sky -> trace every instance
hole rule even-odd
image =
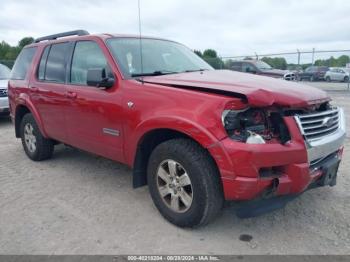
[[[142,34],[170,39],[183,43],[192,49],[203,50],[209,48],[215,49],[220,56],[238,56],[242,55],[274,53],[295,51],[297,48],[301,50],[309,50],[350,49],[350,0],[250,0],[246,1],[234,0],[140,0],[141,14]],[[26,36],[38,37],[50,34],[78,29],[84,29],[92,33],[117,33],[138,34],[138,9],[137,0],[26,0],[0,0],[1,9],[0,14],[0,41],[4,40],[12,45],[16,45],[19,40]],[[303,59],[310,59],[310,55],[305,55]]]

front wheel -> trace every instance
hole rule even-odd
[[[26,154],[31,160],[35,161],[39,161],[51,158],[53,153],[54,148],[54,144],[52,140],[46,138],[42,135],[38,126],[32,114],[29,113],[24,116],[21,122],[20,131],[22,143],[24,150]]]
[[[147,177],[150,193],[155,205],[163,216],[169,221],[174,224],[181,227],[193,227],[207,224],[217,216],[221,211],[224,200],[220,176],[214,162],[206,151],[196,143],[187,139],[174,139],[162,143],[155,148],[151,155],[149,160]]]
[[[344,82],[349,82],[349,77],[347,76],[344,77]]]
[[[327,76],[326,79],[327,82],[330,82],[331,80],[329,76]]]

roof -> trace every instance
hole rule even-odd
[[[45,45],[48,43],[63,42],[69,40],[67,41],[78,40],[84,40],[100,38],[100,39],[105,40],[109,38],[140,38],[140,35],[130,34],[112,34],[108,33],[96,34],[89,34],[87,31],[83,30],[75,30],[73,31],[65,32],[46,36],[35,39],[34,43],[30,44],[28,47],[38,46],[41,45]],[[156,37],[146,36],[141,36],[142,39],[155,39],[176,42],[171,40]]]

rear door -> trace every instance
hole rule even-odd
[[[65,119],[66,112],[69,100],[66,96],[66,88],[65,84],[66,80],[66,71],[68,55],[71,45],[69,42],[64,42],[46,46],[42,54],[35,78],[30,82],[31,98],[40,115],[45,130],[49,137],[62,142],[67,142],[67,137]]]
[[[70,101],[66,118],[69,142],[73,146],[119,161],[123,161],[122,142],[123,135],[122,130],[122,120],[121,91],[117,86],[117,79],[111,72],[109,64],[106,57],[107,53],[97,42],[84,40],[76,42],[70,64],[70,75],[68,78],[67,90]],[[103,89],[96,87],[87,85],[87,73],[89,69],[100,69],[105,68],[111,78],[112,76],[115,80],[114,87],[107,89]]]

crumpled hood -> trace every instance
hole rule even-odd
[[[268,106],[275,105],[293,107],[306,107],[314,104],[318,104],[330,100],[329,96],[323,91],[310,86],[289,81],[274,79],[274,78],[255,75],[227,70],[212,70],[208,71],[175,74],[147,77],[142,78],[144,82],[169,86],[180,88],[192,89],[230,95],[237,97],[242,97],[246,98],[251,106]]]

